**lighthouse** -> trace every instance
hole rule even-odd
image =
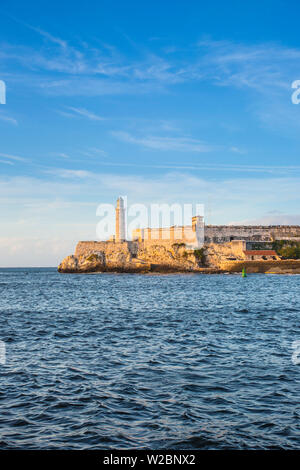
[[[116,212],[116,225],[115,238],[115,242],[119,243],[124,241],[126,240],[125,231],[125,208],[124,201],[122,197],[119,197],[117,201]]]

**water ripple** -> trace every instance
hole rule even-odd
[[[298,449],[300,443],[299,366],[291,362],[292,342],[300,338],[299,323],[300,306],[299,277],[251,275],[246,280],[237,276],[163,275],[148,276],[136,275],[60,275],[53,269],[1,269],[0,274],[0,340],[5,341],[7,362],[0,366],[1,379],[0,402],[0,449],[7,449],[133,449],[137,448],[214,449]]]

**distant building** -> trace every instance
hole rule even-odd
[[[247,261],[254,260],[278,260],[280,259],[275,250],[245,250],[244,253],[245,257]]]

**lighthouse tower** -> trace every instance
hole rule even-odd
[[[122,197],[119,197],[117,201],[116,212],[116,225],[115,240],[117,243],[122,242],[126,240],[125,231],[125,210],[124,201]]]

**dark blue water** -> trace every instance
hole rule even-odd
[[[1,386],[0,393],[0,448],[52,449],[56,448],[81,449],[138,448],[201,449],[300,448],[300,424],[299,385],[300,365],[292,362],[292,343],[300,338],[300,276],[275,276],[253,275],[245,279],[231,275],[62,275],[51,269],[1,269],[0,274],[0,339],[6,343],[6,365],[0,365]]]

